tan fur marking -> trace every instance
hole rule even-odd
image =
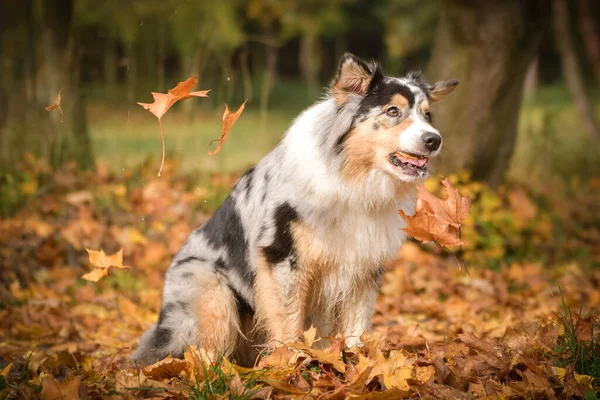
[[[386,108],[391,106],[395,106],[401,108],[409,108],[409,101],[403,95],[399,94],[394,94],[391,98]]]
[[[216,356],[223,355],[228,356],[236,346],[239,333],[239,326],[236,301],[230,289],[229,289],[215,277],[207,277],[199,280],[198,285],[203,288],[203,294],[195,301],[195,310],[201,334],[198,341],[198,345],[208,351],[211,356]]]
[[[372,167],[377,161],[377,157],[384,158],[397,150],[398,137],[414,122],[411,118],[407,118],[397,125],[390,128],[379,129],[375,135],[371,130],[372,121],[368,120],[363,123],[353,130],[349,135],[345,145],[346,156],[342,170],[342,175],[347,179],[351,181],[356,181],[368,174]]]
[[[426,100],[422,102],[420,106],[420,111],[423,115],[427,112],[431,111],[431,107],[428,101]]]

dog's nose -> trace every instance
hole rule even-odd
[[[437,150],[440,146],[442,139],[440,135],[436,133],[430,132],[427,132],[423,133],[422,138],[425,144],[425,146],[429,151],[433,151]]]

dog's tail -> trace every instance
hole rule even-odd
[[[160,328],[155,324],[150,327],[143,335],[140,339],[140,342],[138,348],[131,358],[134,361],[144,365],[152,364],[164,358],[173,352],[170,343],[170,331],[164,328]],[[182,352],[183,348],[179,351]]]

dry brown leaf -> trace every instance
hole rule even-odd
[[[156,363],[146,367],[142,370],[143,374],[149,378],[156,381],[170,380],[174,378],[178,378],[183,371],[189,376],[191,369],[191,365],[189,361],[168,357],[162,360],[161,360]]]
[[[442,182],[447,195],[446,201],[441,199],[428,192],[423,186],[418,186],[418,196],[427,204],[434,215],[443,223],[450,224],[457,228],[461,228],[462,222],[467,216],[470,210],[471,200],[469,196],[461,196],[457,189],[453,187],[446,177]]]
[[[63,89],[64,88],[61,88],[58,93],[55,101],[54,104],[44,108],[48,111],[58,108],[61,114],[61,122],[62,120],[62,116],[64,116],[64,114],[60,106],[61,100],[61,93]]]
[[[469,213],[471,201],[469,196],[460,196],[459,191],[454,189],[446,177],[443,182],[447,195],[447,199],[443,200],[435,196],[429,192],[422,186],[418,186],[418,191],[415,212],[413,216],[406,215],[402,210],[399,210],[401,217],[406,220],[408,224],[403,230],[409,235],[416,239],[425,243],[433,241],[442,246],[459,246],[465,243],[460,238],[460,228],[464,219]]]
[[[197,84],[197,77],[193,76],[178,84],[175,88],[168,90],[168,94],[153,92],[151,93],[154,99],[154,103],[137,103],[145,109],[149,111],[158,118],[161,133],[162,147],[162,159],[160,168],[158,174],[159,177],[164,165],[165,155],[164,132],[162,125],[162,118],[166,113],[177,101],[187,99],[193,97],[208,97],[209,90],[190,92],[190,90]]]
[[[130,267],[123,265],[123,251],[122,249],[113,255],[107,256],[103,250],[97,251],[86,249],[89,255],[90,262],[95,268],[94,270],[82,276],[82,278],[93,282],[97,282],[102,278],[108,274],[109,268],[125,269]]]
[[[403,229],[406,233],[415,239],[425,243],[433,241],[443,246],[458,246],[465,243],[459,238],[459,233],[458,229],[449,224],[440,223],[436,216],[425,213],[417,213],[413,216],[406,215],[401,209],[400,214],[408,223],[407,227]]]
[[[209,155],[214,155],[218,153],[222,147],[232,127],[235,123],[244,110],[247,99],[246,99],[235,113],[229,110],[227,103],[225,106],[225,110],[223,116],[222,131],[220,139],[217,139],[210,142],[209,145],[215,141],[219,140],[219,144],[217,148],[213,151],[208,152]]]
[[[45,400],[58,400],[71,399],[75,400],[80,399],[79,390],[82,377],[78,376],[68,377],[61,382],[57,382],[53,376],[48,374],[43,376],[41,379],[42,387],[42,395]]]

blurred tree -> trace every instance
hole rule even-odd
[[[0,2],[0,85],[0,166],[2,170],[12,169],[22,158],[24,152],[31,152],[56,165],[69,160],[76,160],[81,167],[90,167],[94,164],[86,123],[85,110],[80,92],[81,55],[77,32],[78,27],[75,22],[73,0],[24,0],[19,2],[9,1]],[[58,93],[63,87],[61,108],[64,112],[64,118],[58,110],[46,111],[44,107],[53,104]]]
[[[597,83],[600,83],[600,39],[598,29],[594,22],[593,16],[594,11],[590,0],[578,0],[577,2],[579,13],[579,22],[578,24],[586,52],[591,64],[592,70],[595,76]]]
[[[544,25],[549,19],[547,3],[542,0],[482,0],[478,1],[462,0],[442,0],[434,48],[428,70],[428,79],[458,79],[461,83],[448,99],[438,106],[435,117],[445,139],[445,157],[443,161],[445,171],[470,168],[474,179],[487,181],[494,186],[503,181],[514,148],[524,80],[527,68],[537,53]]]
[[[581,70],[575,49],[574,49],[569,28],[569,10],[566,0],[553,0],[552,4],[554,28],[557,46],[561,57],[563,75],[566,83],[583,122],[584,128],[592,139],[600,140],[600,129],[594,115],[594,111],[585,89],[585,83],[581,74]]]
[[[241,22],[236,11],[239,5],[239,0],[200,1],[192,0],[170,0],[174,11],[168,20],[173,37],[173,43],[177,51],[180,61],[182,79],[192,76],[197,76],[202,87],[208,85],[204,76],[207,67],[211,66],[216,67],[222,78],[230,72],[230,63],[233,52],[245,40]],[[192,116],[191,110],[194,102],[185,102],[183,106],[188,116]],[[219,89],[227,85],[218,85]]]

